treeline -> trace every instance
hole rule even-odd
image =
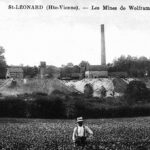
[[[0,48],[0,79],[4,79],[6,75],[7,66],[6,61],[4,56],[5,50],[1,45]]]
[[[127,72],[129,77],[143,77],[147,76],[150,77],[150,59],[147,58],[143,56],[138,58],[137,57],[133,57],[129,55],[129,56],[125,57],[127,56],[121,56],[117,59],[114,60],[112,64],[108,64],[108,70],[109,72],[113,72],[122,71]]]
[[[126,77],[135,77],[139,78],[146,77],[150,77],[150,58],[147,58],[143,56],[138,58],[139,57],[134,57],[129,55],[127,56],[123,56],[123,55],[113,61],[112,63],[107,64],[108,68],[108,72],[125,72],[129,75]],[[71,62],[66,65],[62,65],[62,67],[58,67],[51,65],[46,67],[46,71],[45,73],[47,78],[54,78],[54,77],[58,78],[61,76],[65,76],[72,73],[72,74],[75,78],[77,75],[76,73],[82,73],[84,74],[87,69],[87,65],[88,66],[91,64],[87,61],[82,61],[77,65],[75,65],[72,63]],[[23,70],[24,76],[24,78],[34,78],[38,76],[39,72],[39,67],[35,66],[21,66]],[[5,50],[4,48],[0,46],[0,79],[4,79],[6,76],[6,71],[8,66],[4,56]],[[84,76],[83,74],[82,77]]]
[[[108,72],[126,72],[129,78],[130,77],[135,77],[139,78],[146,77],[150,77],[150,58],[147,58],[143,56],[138,58],[139,57],[129,56],[131,55],[125,56],[121,55],[123,56],[121,56],[113,61],[112,63],[107,64],[108,68]],[[83,73],[86,71],[88,65],[90,65],[91,64],[87,61],[81,61],[78,65],[74,65],[71,62],[66,65],[62,65],[62,67],[60,68],[53,66],[49,66],[46,71],[47,77],[51,78],[54,77],[58,77],[60,73],[61,76],[65,76],[72,73]],[[33,67],[25,66],[24,68],[23,66],[24,73],[24,77],[32,77],[30,78],[37,76],[38,72],[39,72],[39,68],[35,66]],[[82,70],[79,69],[82,68]],[[75,77],[76,74],[74,74]]]

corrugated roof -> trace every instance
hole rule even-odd
[[[89,71],[107,71],[107,66],[101,65],[91,65],[86,69]]]
[[[23,73],[23,69],[19,67],[10,67],[12,68],[7,68],[9,72],[14,72]]]

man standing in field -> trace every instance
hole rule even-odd
[[[91,138],[93,137],[93,133],[91,129],[88,127],[83,125],[83,117],[78,117],[77,120],[77,125],[74,129],[72,139],[74,143],[74,147],[79,146],[83,148],[84,150],[84,148],[87,143],[87,138]]]

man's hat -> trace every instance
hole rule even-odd
[[[83,122],[83,117],[78,117],[77,120],[77,122]]]

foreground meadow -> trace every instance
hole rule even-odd
[[[0,149],[6,150],[72,150],[73,146],[71,138],[74,126],[75,126],[75,120],[54,120],[46,119],[48,120],[40,119],[0,119]],[[91,150],[94,149],[99,150],[97,149],[108,150],[132,150],[140,149],[144,150],[144,148],[149,150],[150,142],[150,117],[143,117],[141,118],[136,118],[114,119],[96,119],[86,120],[85,124],[89,126],[93,130],[94,134],[94,139],[89,142],[87,149]]]

